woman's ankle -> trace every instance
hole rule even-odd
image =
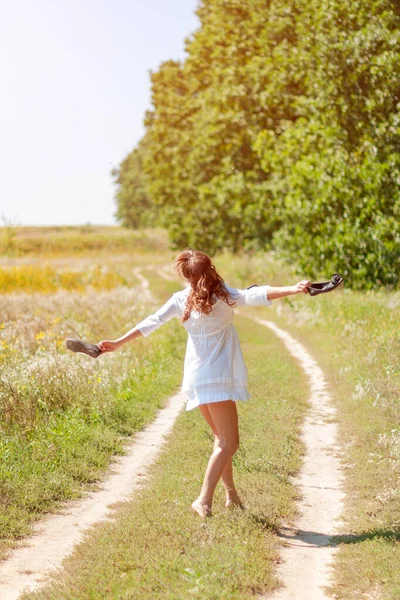
[[[236,499],[227,499],[225,503],[225,507],[229,509],[240,508],[242,511],[245,508],[242,502],[238,496]]]
[[[203,518],[204,518],[212,516],[211,503],[212,502],[208,503],[205,501],[200,497],[199,496],[192,504],[192,509]]]
[[[213,500],[212,498],[208,498],[204,496],[200,495],[197,499],[203,506],[206,506],[211,509]]]
[[[239,495],[237,490],[233,487],[234,488],[225,488],[226,500],[235,500],[239,499]]]

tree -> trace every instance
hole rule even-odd
[[[137,228],[156,225],[159,218],[157,211],[148,193],[148,189],[144,164],[146,149],[145,137],[140,143],[122,162],[119,168],[111,171],[115,181],[119,186],[116,196],[117,206],[116,218],[126,227]]]
[[[174,247],[196,246],[212,253],[221,249],[275,248],[311,276],[339,271],[356,286],[397,285],[400,277],[400,198],[399,194],[400,64],[398,58],[400,23],[398,4],[386,0],[254,0],[202,0],[197,10],[201,27],[186,41],[187,59],[182,63],[167,60],[152,76],[152,110],[146,115],[146,135],[121,177],[120,204],[127,215],[146,197],[150,212],[168,228]]]

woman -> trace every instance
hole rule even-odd
[[[179,317],[188,333],[188,339],[184,367],[183,390],[187,396],[187,411],[197,407],[211,428],[215,437],[214,450],[209,460],[200,494],[192,505],[192,509],[202,518],[211,516],[213,495],[218,482],[221,478],[226,491],[226,507],[243,507],[233,480],[232,458],[239,446],[238,419],[235,401],[250,399],[250,395],[247,389],[247,372],[236,331],[232,323],[234,314],[233,306],[270,305],[273,299],[300,293],[306,293],[310,282],[305,280],[288,287],[255,286],[244,290],[228,287],[216,270],[209,256],[200,251],[187,250],[180,253],[175,260],[174,267],[178,274],[188,282],[188,288],[174,294],[159,310],[139,323],[136,327],[115,341],[101,341],[98,346],[102,353],[114,351],[124,343],[149,334],[174,317]]]

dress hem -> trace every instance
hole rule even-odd
[[[186,406],[186,411],[189,411],[201,405],[205,405],[211,403],[224,401],[228,400],[237,401],[247,401],[251,398],[251,394],[248,391],[240,393],[230,392],[223,392],[216,394],[208,395],[208,397],[201,398],[201,397],[192,398],[188,398]]]

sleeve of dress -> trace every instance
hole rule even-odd
[[[168,301],[153,314],[147,317],[138,324],[135,328],[139,329],[143,336],[146,337],[161,326],[169,321],[173,318],[179,316],[178,304],[174,294]]]
[[[235,302],[237,307],[244,306],[262,306],[260,305],[268,306],[272,304],[271,300],[268,297],[268,286],[264,285],[265,286],[255,286],[248,289],[239,289],[227,287],[229,293],[232,298]]]

